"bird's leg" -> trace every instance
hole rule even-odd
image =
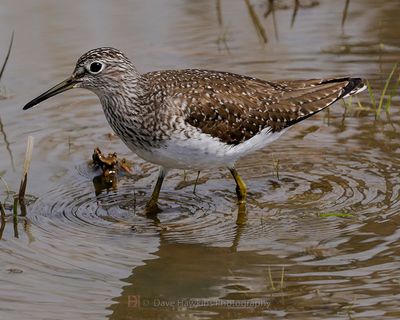
[[[158,178],[152,194],[150,199],[146,205],[146,210],[147,214],[155,214],[161,211],[158,206],[157,202],[159,197],[161,187],[164,179],[166,175],[167,171],[164,167],[160,167]]]
[[[236,191],[239,205],[240,204],[244,204],[246,203],[247,189],[246,185],[238,173],[235,168],[229,168],[229,169],[235,180],[236,184]]]
[[[200,171],[198,171],[196,180],[194,186],[193,190],[193,194],[196,194],[196,189],[200,173]]]

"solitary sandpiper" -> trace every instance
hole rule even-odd
[[[228,168],[235,179],[238,201],[242,206],[246,201],[246,186],[234,166],[238,159],[265,146],[275,140],[291,126],[317,113],[342,98],[362,91],[365,87],[361,79],[346,77],[322,79],[268,81],[232,73],[194,69],[158,71],[140,74],[128,58],[118,50],[107,46],[91,50],[79,58],[72,76],[34,99],[24,106],[24,110],[28,109],[48,98],[72,88],[87,88],[99,97],[106,117],[111,127],[129,148],[143,159],[160,166],[159,176],[151,197],[147,205],[149,211],[157,210],[157,203],[162,183],[169,169],[193,169],[198,170],[222,167]]]

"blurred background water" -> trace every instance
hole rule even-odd
[[[369,79],[378,99],[389,73],[400,58],[400,6],[397,0],[351,0],[342,26],[346,1],[301,1],[296,11],[295,1],[274,1],[274,10],[266,17],[269,1],[212,0],[196,1],[174,0],[127,1],[4,1],[0,2],[0,65],[5,57],[12,31],[15,37],[10,57],[0,84],[0,156],[0,174],[10,189],[16,190],[20,180],[27,135],[34,135],[35,143],[27,191],[36,200],[28,206],[28,218],[19,220],[16,238],[11,216],[1,225],[0,256],[0,319],[296,319],[396,319],[400,318],[399,225],[399,90],[395,92],[389,112],[377,115],[366,92],[359,97],[362,107],[356,103],[344,105],[340,103],[298,125],[269,147],[240,161],[238,168],[250,188],[247,224],[237,226],[234,184],[226,170],[202,171],[195,196],[192,192],[197,173],[174,171],[168,177],[162,191],[160,224],[145,218],[142,209],[157,175],[157,168],[134,155],[116,138],[112,138],[97,97],[85,90],[74,90],[42,103],[38,108],[22,112],[24,104],[68,76],[82,53],[94,47],[113,46],[125,52],[141,73],[158,69],[195,68],[224,70],[269,79],[292,79],[352,75]],[[87,164],[96,145],[106,152],[114,151],[134,163],[134,175],[121,177],[117,189],[96,196],[93,181],[97,173]],[[10,201],[4,185],[2,198]]]

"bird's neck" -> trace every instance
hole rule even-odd
[[[121,81],[119,85],[114,87],[112,91],[97,94],[99,97],[106,117],[110,125],[119,137],[128,144],[139,144],[142,139],[147,140],[151,140],[152,131],[150,127],[154,120],[154,105],[150,102],[150,98],[147,81],[140,78]]]

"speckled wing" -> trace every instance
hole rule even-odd
[[[165,78],[169,81],[161,81],[166,86],[163,93],[170,97],[176,106],[180,106],[185,115],[185,121],[192,126],[228,144],[236,145],[249,139],[267,127],[272,132],[278,132],[322,110],[344,96],[358,92],[363,86],[362,80],[358,78],[345,78],[319,79],[292,81],[280,81],[272,82],[225,72],[220,72],[201,70],[177,70],[175,71],[163,71],[153,75],[153,81],[157,78]],[[155,82],[160,84],[160,79]]]

